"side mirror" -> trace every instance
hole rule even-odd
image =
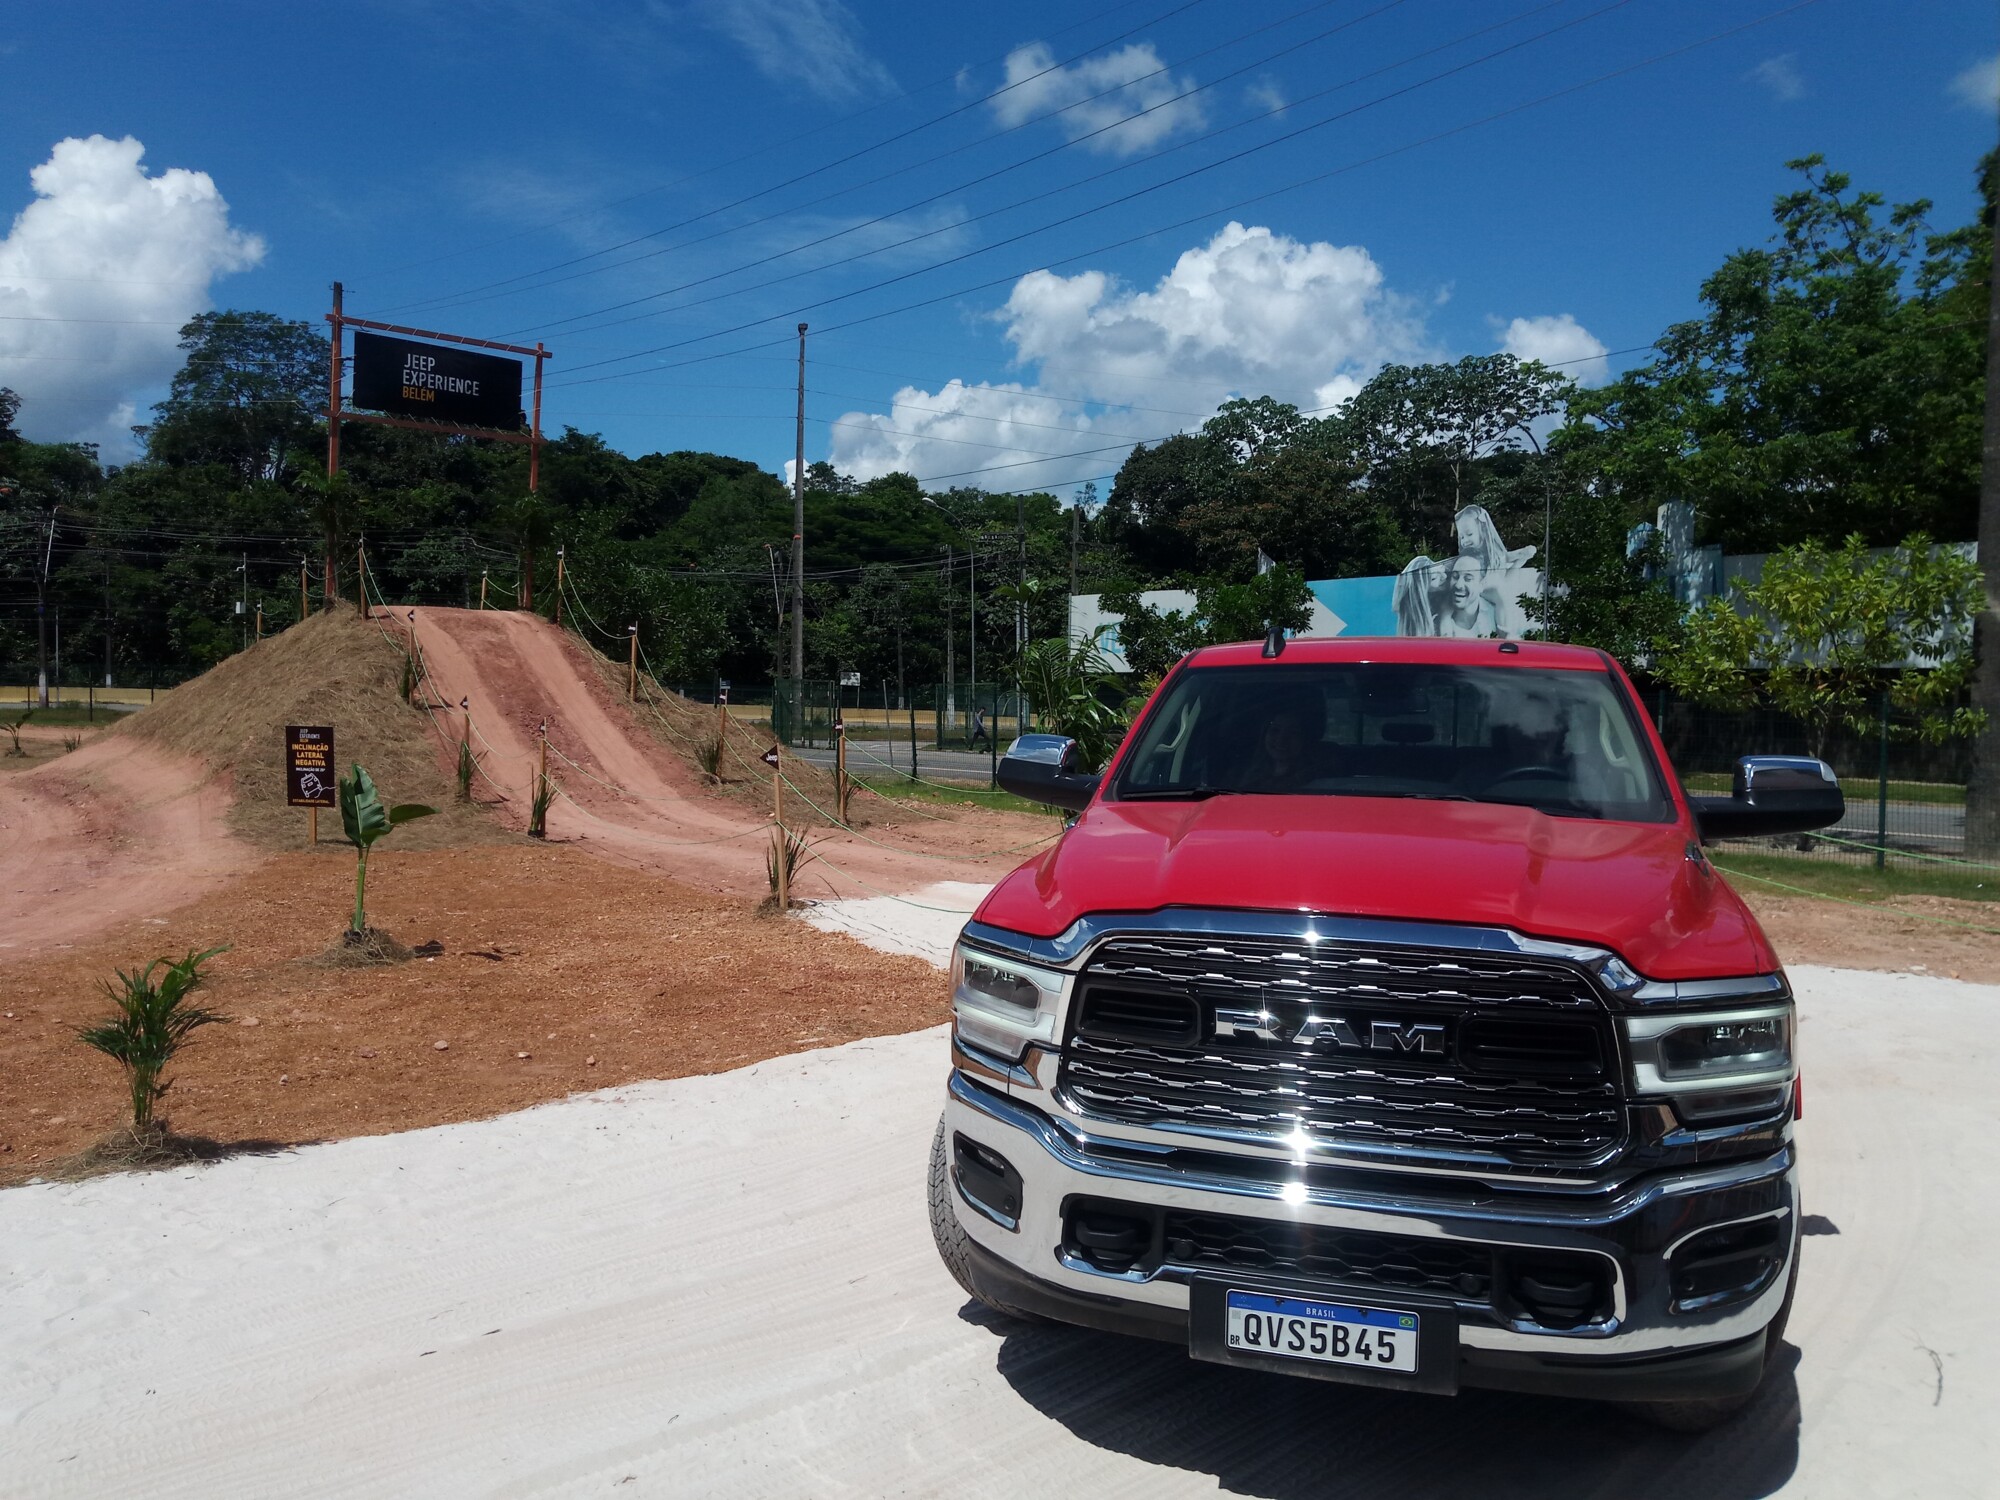
[[[1837,824],[1845,813],[1844,797],[1832,768],[1822,761],[1808,757],[1776,756],[1746,756],[1737,761],[1731,796],[1689,796],[1703,842],[1724,838],[1800,833]]]
[[[1101,775],[1076,772],[1077,743],[1071,738],[1046,734],[1025,734],[1016,739],[998,763],[997,778],[1001,789],[1017,796],[1079,813],[1090,803],[1100,785]]]

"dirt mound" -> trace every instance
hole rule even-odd
[[[766,727],[749,727],[730,719],[720,746],[717,739],[724,717],[714,705],[697,704],[642,673],[633,718],[643,731],[677,757],[694,784],[756,815],[767,815],[771,806],[770,770],[760,759],[774,741]],[[786,821],[794,826],[831,826],[836,801],[833,773],[787,753],[782,757],[787,799],[793,806]],[[571,646],[589,659],[606,689],[623,699],[628,685],[628,665],[611,660],[580,637],[570,636]],[[865,796],[851,799],[849,827],[882,821],[879,800],[871,809]]]
[[[430,803],[443,814],[397,830],[395,846],[412,849],[456,846],[498,836],[475,807],[459,801],[420,689],[407,704],[402,694],[406,655],[400,634],[342,609],[321,613],[226,660],[141,710],[112,731],[203,762],[233,776],[235,803],[228,817],[232,829],[262,848],[296,848],[305,839],[306,814],[285,804],[284,728],[297,723],[333,725],[339,768],[358,762],[367,768],[388,801]],[[341,838],[337,813],[321,813],[321,842]]]

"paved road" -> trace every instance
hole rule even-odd
[[[1963,806],[1892,801],[1888,805],[1887,825],[1891,847],[1910,847],[1953,856],[1963,849],[1965,819]],[[918,749],[919,774],[928,779],[988,783],[991,761],[987,754]],[[858,774],[907,773],[909,761],[908,745],[896,746],[889,742],[855,741],[850,743],[850,767]],[[1874,801],[1851,800],[1844,821],[1832,831],[1843,838],[1872,844],[1878,837],[1878,810]],[[832,749],[800,749],[796,753],[802,758],[831,768],[834,757]]]
[[[1908,976],[1798,968],[1806,1044],[1806,1260],[1788,1348],[1757,1407],[1735,1426],[1700,1439],[1668,1435],[1613,1409],[1521,1396],[1403,1397],[1190,1363],[1178,1349],[1063,1328],[995,1323],[966,1302],[934,1259],[925,1220],[922,1175],[944,1078],[944,1037],[935,1031],[800,1054],[731,1073],[608,1091],[485,1122],[351,1141],[196,1169],[0,1191],[0,1495],[34,1497],[512,1496],[1045,1496],[1528,1497],[1990,1496],[2000,1449],[2000,1306],[1983,1294],[1999,1224],[2000,1136],[1990,1083],[2000,1052],[2000,989]]]
[[[963,751],[925,749],[920,747],[918,753],[919,775],[927,779],[984,784],[989,783],[993,759],[987,752],[968,753]],[[909,773],[909,746],[883,741],[856,740],[849,743],[849,767],[855,774],[868,776]],[[829,748],[800,748],[793,752],[812,763],[831,768],[835,753]]]

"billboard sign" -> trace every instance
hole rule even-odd
[[[285,731],[287,784],[287,805],[330,808],[336,805],[337,777],[334,771],[334,729],[330,726],[288,726]]]
[[[519,360],[457,348],[355,330],[354,336],[352,404],[358,408],[452,425],[516,432],[522,425],[522,365]]]

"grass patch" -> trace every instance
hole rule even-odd
[[[1963,806],[1965,799],[1965,788],[1961,785],[1891,780],[1888,784],[1889,801],[1930,805]],[[1732,789],[1733,779],[1731,773],[1694,773],[1681,778],[1685,789],[1691,793],[1728,795]],[[1841,778],[1842,793],[1850,804],[1874,806],[1879,794],[1879,782],[1869,778]]]
[[[66,703],[60,707],[34,708],[25,723],[31,727],[58,726],[69,727],[112,724],[127,717],[143,705],[131,705],[119,710],[100,703],[95,709],[94,716],[87,705],[72,706]],[[0,704],[0,724],[21,718],[24,707],[32,706],[16,703]]]
[[[1023,812],[1051,815],[1049,807],[982,785],[944,786],[934,782],[912,782],[908,778],[882,775],[853,775],[852,779],[897,801],[958,806],[976,806],[996,811]]]
[[[1723,844],[1709,847],[1717,868],[1782,883],[1814,894],[1861,901],[1884,902],[1907,896],[1932,896],[1971,901],[2000,901],[2000,871],[1900,862],[1878,872],[1872,865],[1820,858],[1752,853]],[[1748,879],[1738,888],[1746,892],[1773,889]]]

